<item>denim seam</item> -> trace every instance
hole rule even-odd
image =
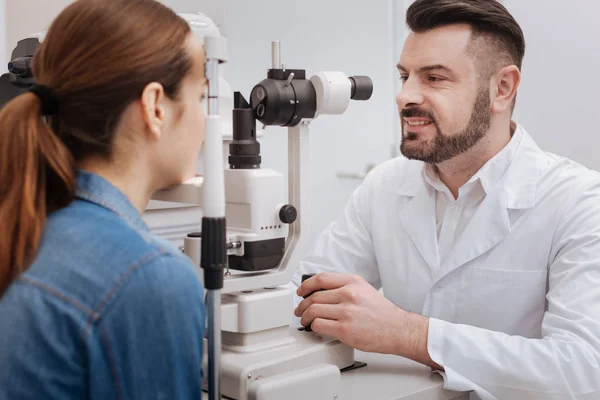
[[[117,399],[123,399],[123,395],[121,385],[119,379],[115,361],[114,360],[111,346],[105,329],[100,320],[97,325],[100,331],[102,339],[105,345],[107,356],[110,364],[114,382],[116,388],[117,394]]]
[[[121,212],[116,204],[106,200],[91,193],[87,191],[78,191],[77,196],[102,206],[115,213],[120,217],[125,220],[131,223],[136,223],[137,219],[130,216]]]
[[[100,315],[101,313],[108,303],[113,297],[117,290],[130,275],[139,267],[145,263],[157,257],[168,254],[167,252],[161,251],[154,251],[148,255],[132,265],[121,275],[120,279],[116,282],[97,308],[97,309],[93,311],[94,319],[91,314],[86,324],[84,331],[88,334],[93,322],[100,319]]]
[[[34,279],[22,275],[19,279],[23,281],[39,288],[45,291],[53,296],[62,300],[74,306],[74,307],[88,315],[88,321],[91,320],[96,321],[100,316],[95,312],[89,309],[80,303],[57,290],[53,288]]]

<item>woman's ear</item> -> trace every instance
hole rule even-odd
[[[165,101],[166,97],[163,86],[158,83],[154,82],[149,84],[145,87],[141,97],[141,110],[144,123],[148,131],[155,140],[159,140],[161,136],[167,113]]]

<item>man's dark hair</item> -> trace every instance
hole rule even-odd
[[[501,67],[514,64],[520,71],[525,51],[525,41],[523,33],[519,25],[513,17],[500,2],[493,0],[417,0],[408,8],[406,18],[407,25],[414,33],[422,33],[440,27],[456,24],[469,24],[472,29],[472,42],[468,50],[474,54],[476,59],[489,60],[479,67],[479,73],[481,77],[488,78]]]

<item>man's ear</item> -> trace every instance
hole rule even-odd
[[[492,92],[494,96],[492,99],[492,112],[500,114],[512,108],[513,102],[516,96],[517,90],[519,86],[521,78],[521,74],[517,66],[513,65],[509,65],[499,70],[492,81]]]
[[[166,97],[163,86],[158,83],[154,82],[149,84],[145,87],[141,97],[141,110],[144,123],[148,131],[155,140],[159,140],[161,136],[167,112],[165,101]]]

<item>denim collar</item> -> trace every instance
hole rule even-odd
[[[124,194],[117,188],[104,178],[96,174],[79,169],[76,181],[76,197],[101,206],[115,213],[121,218],[135,229],[148,232],[149,230],[138,211]]]

